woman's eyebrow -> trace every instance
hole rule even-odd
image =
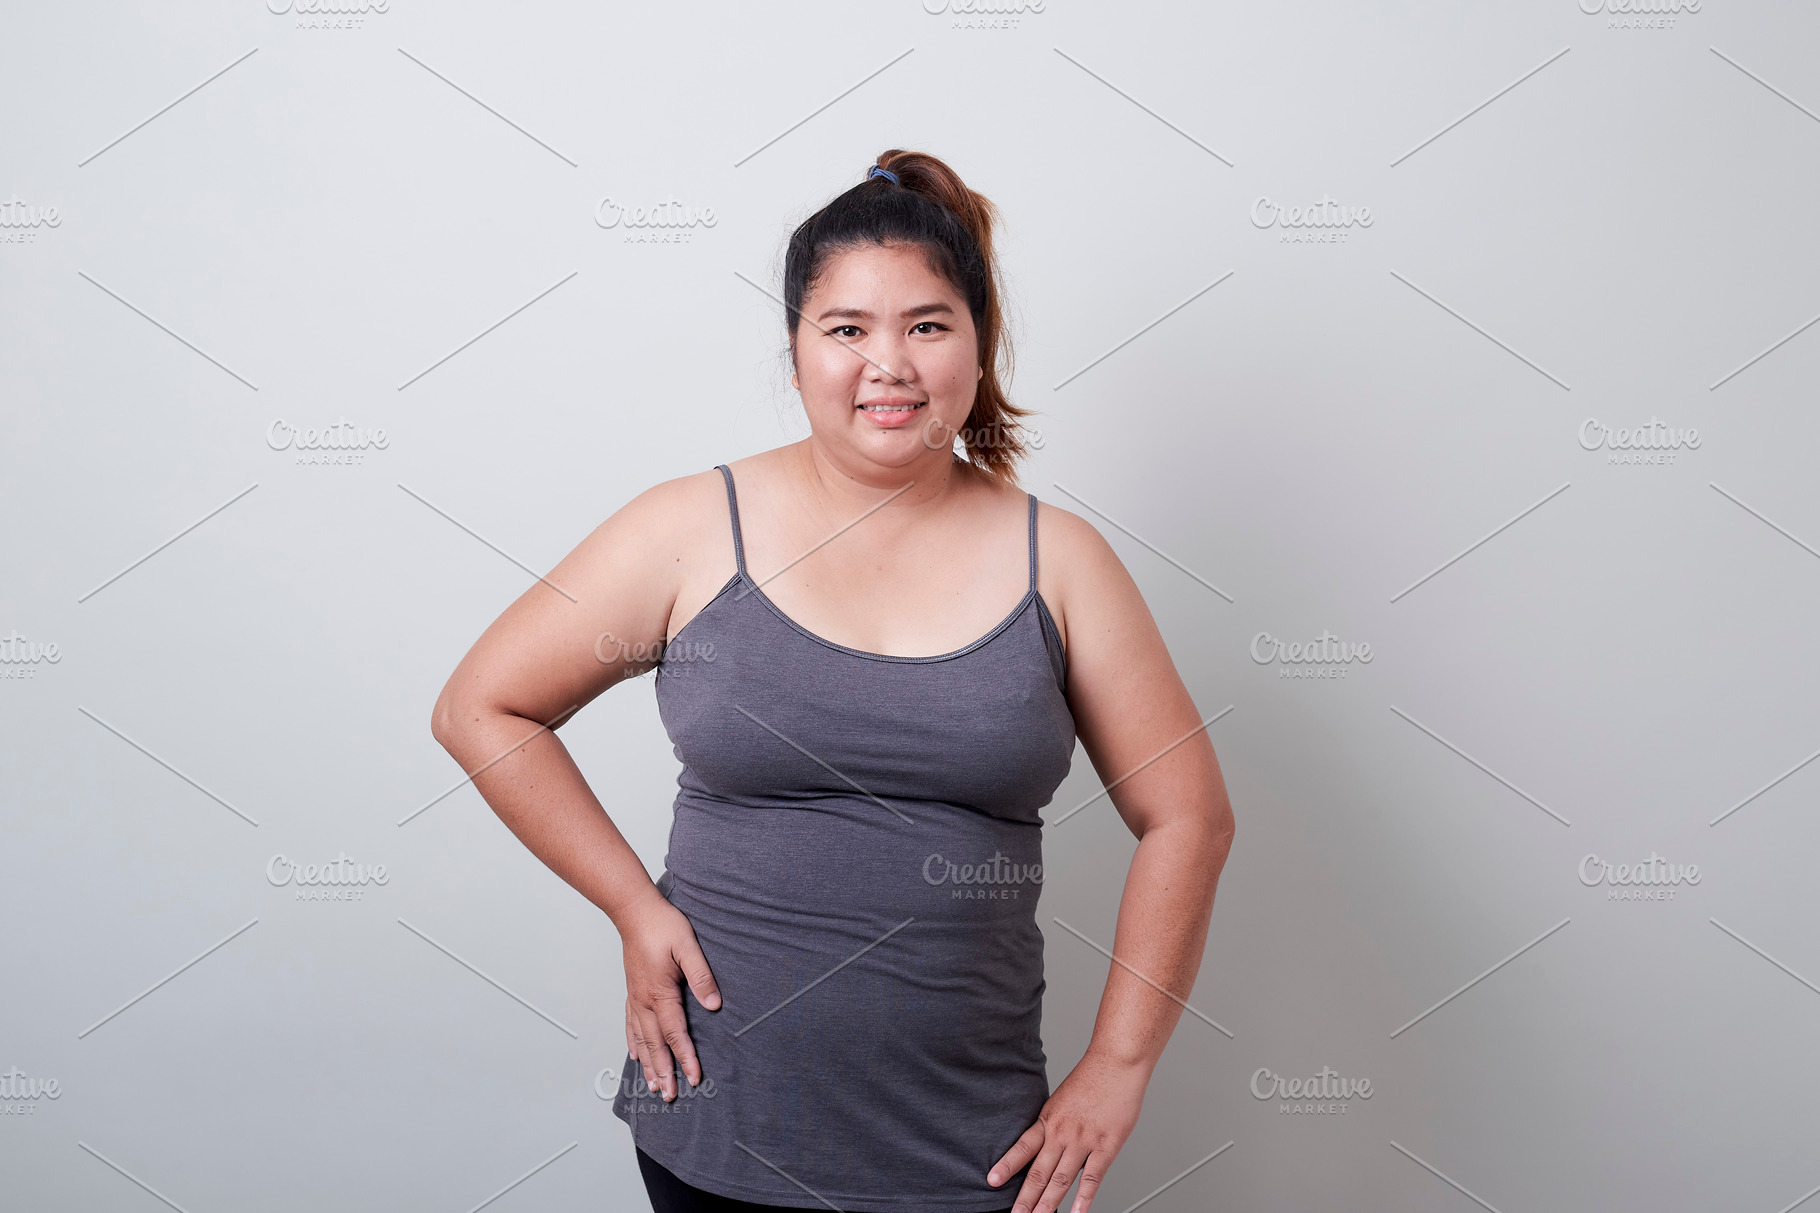
[[[874,318],[874,313],[864,309],[848,307],[828,309],[815,318],[819,322],[831,318],[861,319],[869,320]],[[950,305],[939,302],[931,302],[907,309],[901,314],[905,318],[909,318],[938,313],[953,314],[954,310]]]

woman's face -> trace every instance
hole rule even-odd
[[[932,269],[922,248],[911,244],[864,245],[832,255],[802,307],[796,328],[794,385],[800,393],[814,436],[838,459],[842,454],[899,469],[924,458],[946,461],[954,439],[970,414],[981,375],[977,334],[965,301],[953,285]]]

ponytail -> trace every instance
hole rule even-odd
[[[786,252],[784,290],[787,325],[794,354],[796,323],[802,305],[832,254],[861,243],[913,243],[927,249],[935,266],[966,300],[978,338],[978,359],[982,370],[973,407],[959,435],[971,464],[998,479],[1017,484],[1016,465],[1027,453],[1019,419],[1033,412],[1012,404],[1003,386],[1011,373],[1012,351],[1001,307],[1000,273],[992,244],[998,210],[989,199],[967,187],[949,165],[926,153],[893,149],[882,152],[865,180],[838,196],[797,228]]]

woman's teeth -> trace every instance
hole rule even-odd
[[[882,412],[892,412],[911,411],[922,406],[922,401],[914,404],[876,405],[858,405],[863,411]]]

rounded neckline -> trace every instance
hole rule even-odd
[[[668,642],[673,645],[717,602],[735,585],[743,582],[749,587],[745,593],[756,598],[780,620],[799,634],[830,649],[864,659],[908,664],[940,662],[962,656],[983,646],[1006,629],[1036,601],[1040,601],[1040,591],[1033,585],[1004,618],[983,635],[968,644],[946,653],[923,656],[906,656],[877,653],[840,644],[811,631],[785,613],[744,570],[737,570],[716,595]]]

